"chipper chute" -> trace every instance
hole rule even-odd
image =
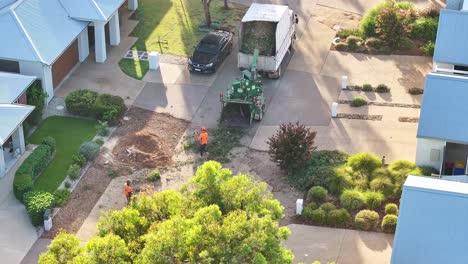
[[[265,102],[261,77],[257,71],[257,59],[259,51],[255,49],[252,63],[250,69],[242,71],[242,74],[241,78],[233,81],[230,87],[225,93],[220,95],[220,100],[222,105],[221,122],[226,122],[230,125],[241,125],[238,120],[242,120],[247,121],[250,127],[253,119],[259,121],[263,119],[263,115],[265,110]]]

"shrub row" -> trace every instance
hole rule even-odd
[[[28,192],[33,190],[33,182],[35,178],[39,176],[42,171],[46,168],[51,159],[52,155],[51,146],[43,144],[35,148],[33,151],[17,170],[15,176],[13,186],[15,197],[19,200],[23,202],[23,198],[24,194]]]
[[[324,224],[336,227],[343,227],[351,218],[348,212],[343,208],[338,209],[331,203],[324,203],[317,209],[317,203],[311,202],[304,208],[303,213],[304,217],[318,224]]]
[[[66,107],[69,112],[76,115],[95,118],[105,121],[112,125],[116,124],[125,112],[126,108],[124,101],[121,97],[108,94],[99,94],[93,91],[84,89],[74,91],[68,94],[65,99]]]

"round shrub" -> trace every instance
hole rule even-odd
[[[289,173],[294,173],[299,171],[304,167],[311,157],[312,153],[316,148],[315,141],[316,132],[305,126],[298,123],[281,124],[278,131],[271,137],[269,139],[267,143],[269,147],[268,153],[272,161],[276,163],[283,170]]]
[[[43,216],[46,209],[52,208],[54,201],[54,196],[48,192],[38,191],[31,192],[27,192],[24,196],[25,205],[31,221],[34,226],[38,226],[42,224],[44,220]]]
[[[385,196],[380,192],[372,191],[368,191],[364,193],[365,199],[367,206],[371,209],[376,209],[380,207],[385,199]]]
[[[95,106],[97,118],[102,120],[108,122],[109,125],[113,125],[117,124],[119,120],[123,115],[126,109],[124,101],[120,96],[115,96],[108,94],[101,94],[97,97]]]
[[[311,219],[312,211],[316,210],[318,207],[316,203],[314,202],[309,202],[306,207],[303,208],[302,215],[308,219]]]
[[[398,218],[396,215],[390,214],[386,214],[388,215],[385,215],[382,221],[381,226],[382,230],[387,233],[395,233]]]
[[[390,174],[394,178],[395,182],[402,183],[403,183],[407,176],[411,171],[415,169],[415,163],[410,161],[404,160],[393,161],[388,167],[388,170]]]
[[[348,158],[347,165],[351,167],[353,171],[362,174],[368,178],[370,178],[372,174],[376,169],[381,167],[382,165],[382,161],[378,157],[373,154],[367,153],[358,153],[354,155],[353,155]]]
[[[421,166],[417,167],[408,174],[424,176],[430,176],[433,174],[437,174],[438,172],[435,168],[428,166]]]
[[[81,167],[79,165],[75,164],[71,164],[68,169],[67,171],[67,175],[73,180],[75,180],[79,178],[81,170]]]
[[[56,190],[53,195],[54,197],[54,207],[60,207],[64,205],[70,200],[71,196],[71,192],[67,189],[58,189],[60,190]]]
[[[361,190],[355,189],[346,189],[348,190],[344,190],[340,197],[341,206],[350,211],[364,207],[366,203],[364,194]]]
[[[324,188],[320,186],[314,186],[308,191],[308,195],[307,196],[309,201],[313,201],[319,203],[324,201],[325,200],[328,193],[328,191]]]
[[[95,92],[87,89],[83,89],[81,90],[77,90],[70,93],[66,96],[65,101],[67,111],[73,114],[83,116],[95,117],[95,105],[98,95],[99,94]]]
[[[348,49],[348,45],[347,43],[339,42],[341,43],[337,43],[335,46],[335,49],[338,51],[347,51]]]
[[[326,186],[328,186],[328,190],[332,193],[336,195],[340,195],[344,189],[351,188],[353,187],[353,180],[349,172],[348,171],[349,167],[343,165],[339,167],[334,169],[334,174],[330,177],[328,178]]]
[[[426,56],[433,56],[434,54],[435,46],[435,42],[431,41],[428,41],[426,44],[421,47],[421,49]]]
[[[356,214],[354,222],[356,227],[359,229],[364,230],[373,230],[377,228],[379,224],[379,216],[377,212],[370,210],[362,210]]]
[[[334,226],[343,227],[351,218],[348,212],[343,208],[339,209],[335,209],[328,212],[327,221],[328,224],[332,226]]]
[[[411,37],[415,39],[423,40],[428,41],[435,41],[436,39],[438,24],[438,18],[426,17],[420,17],[415,20],[415,21],[411,26]]]
[[[367,37],[365,44],[368,48],[369,47],[377,49],[380,49],[384,44],[384,43],[381,39],[372,37],[368,38]]]
[[[378,93],[386,93],[390,92],[390,88],[386,85],[384,84],[380,84],[376,87],[375,91]]]
[[[326,203],[322,204],[319,208],[323,210],[327,213],[331,211],[336,209],[336,206],[334,204],[330,203]]]
[[[388,203],[387,205],[386,203],[385,209],[385,213],[388,214],[398,215],[398,206],[394,203]]]
[[[325,210],[319,209],[315,209],[317,210],[313,210],[310,215],[310,221],[311,219],[314,223],[321,224],[325,224],[327,219]]]
[[[51,151],[51,153],[54,153],[56,148],[56,141],[53,137],[49,136],[44,138],[43,138],[41,142],[41,144],[46,145],[48,145],[50,147]]]
[[[364,91],[369,92],[373,91],[373,88],[371,84],[363,84],[362,89]]]
[[[382,192],[386,197],[393,196],[394,186],[390,178],[386,177],[377,177],[370,182],[370,189],[373,191],[375,191]]]
[[[66,189],[70,189],[71,187],[71,183],[68,181],[67,180],[64,184],[64,186]]]
[[[72,158],[72,164],[75,164],[81,167],[84,167],[82,166],[86,165],[87,160],[86,159],[83,155],[79,154],[77,155],[73,155]]]
[[[353,98],[350,104],[353,107],[358,107],[362,106],[367,105],[367,100],[365,98],[358,96],[357,96]]]
[[[371,180],[377,178],[390,178],[390,175],[387,169],[385,168],[378,168],[373,171],[372,172],[369,178]]]
[[[346,43],[348,44],[348,48],[351,50],[355,50],[356,49],[363,43],[363,39],[359,37],[355,36],[348,36],[346,39]]]
[[[149,173],[145,175],[145,178],[152,182],[156,181],[160,179],[160,171],[157,169],[154,170]]]
[[[79,150],[79,154],[84,156],[88,161],[93,160],[97,155],[99,151],[100,147],[99,145],[94,142],[85,142],[80,146]]]

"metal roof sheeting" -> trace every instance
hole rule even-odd
[[[426,76],[423,98],[417,135],[418,138],[427,138],[438,139],[455,143],[459,143],[468,144],[468,120],[466,116],[468,109],[468,78],[455,75],[446,75],[430,73]]]
[[[468,227],[467,223],[468,215],[468,184],[464,183],[410,175],[404,184],[395,236],[393,241],[392,264],[407,264],[422,263],[426,264],[447,263],[467,263],[468,253],[466,249],[468,245]]]
[[[0,104],[0,124],[2,124],[0,127],[0,145],[3,145],[6,141],[16,129],[27,117],[34,109],[36,107],[27,105],[7,104]]]
[[[31,76],[26,76],[24,75],[0,72],[0,103],[8,104],[13,103],[21,96],[36,78],[37,77]]]
[[[7,59],[34,61],[39,61],[50,66],[87,26],[89,22],[78,21],[71,18],[58,0],[22,0],[4,8],[9,10],[0,10],[0,27],[3,41],[0,42],[0,57]]]
[[[284,14],[284,13],[289,11],[288,6],[284,5],[280,5],[262,4],[252,3],[248,10],[242,19],[242,22],[258,21],[262,21],[279,22]]]
[[[71,17],[75,19],[89,21],[107,21],[114,12],[123,4],[125,0],[83,0],[79,1],[75,0],[60,0],[60,1]]]
[[[468,53],[466,51],[468,40],[468,13],[456,10],[442,9],[440,11],[440,15],[433,59],[438,62],[460,65],[468,65]]]

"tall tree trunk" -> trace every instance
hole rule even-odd
[[[204,11],[205,16],[206,24],[208,28],[211,28],[211,24],[212,22],[211,20],[210,5],[211,0],[202,0]]]
[[[224,9],[228,9],[229,8],[228,4],[228,0],[224,0]]]

